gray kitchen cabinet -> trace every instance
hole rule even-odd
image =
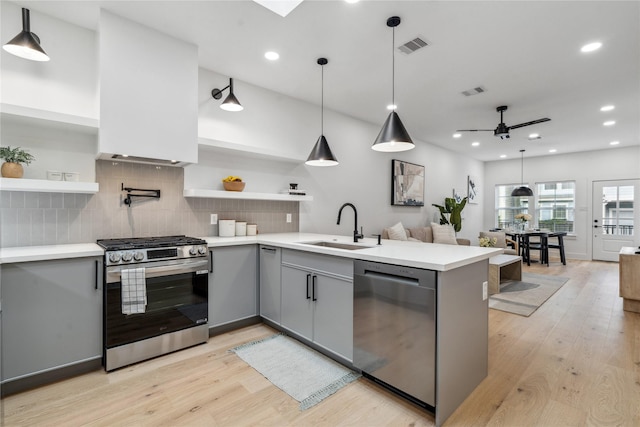
[[[79,258],[5,264],[2,268],[2,381],[10,381],[96,359],[102,359],[102,257]]]
[[[282,255],[282,293],[281,326],[347,359],[352,361],[353,347],[353,262],[349,259],[284,249]]]
[[[260,316],[279,325],[281,321],[280,310],[281,312],[281,261],[282,249],[277,247],[261,245],[259,258],[260,284]]]
[[[208,322],[210,328],[253,317],[258,315],[258,274],[257,269],[258,265],[257,246],[253,245],[245,246],[236,246],[220,247],[210,249],[211,265],[211,271],[209,275],[209,313]]]

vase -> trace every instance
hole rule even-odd
[[[2,164],[0,171],[2,177],[11,178],[21,178],[24,172],[23,167],[20,163],[6,162]]]

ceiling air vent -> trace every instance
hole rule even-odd
[[[471,96],[479,94],[485,92],[485,89],[479,86],[472,89],[461,92],[464,96]]]
[[[424,47],[428,46],[428,43],[422,38],[419,36],[409,41],[398,47],[401,52],[406,54],[410,54]]]

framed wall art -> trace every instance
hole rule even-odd
[[[425,170],[424,166],[411,163],[395,159],[392,159],[392,191],[391,204],[397,206],[424,206],[424,198]]]
[[[475,176],[471,175],[468,175],[468,181],[467,202],[471,204],[477,204],[479,199],[478,197],[479,195],[479,190]]]

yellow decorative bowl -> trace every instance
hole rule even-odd
[[[245,186],[246,183],[241,181],[232,181],[228,182],[223,182],[224,189],[227,191],[234,191],[241,192],[244,190]]]

